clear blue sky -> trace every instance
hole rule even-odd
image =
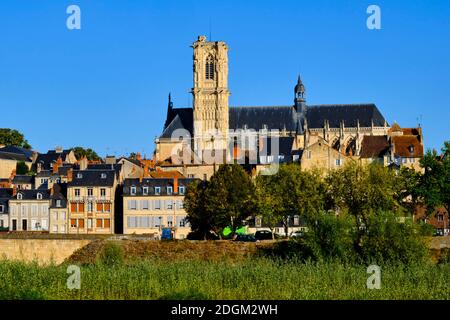
[[[154,139],[161,131],[166,116],[167,96],[171,91],[176,107],[186,107],[191,101],[188,92],[192,85],[192,43],[201,33],[209,36],[211,23],[213,40],[223,40],[229,44],[231,105],[284,105],[293,103],[293,90],[298,72],[302,75],[307,91],[307,103],[312,104],[375,102],[389,122],[397,121],[402,126],[416,126],[421,118],[427,148],[440,148],[443,141],[450,138],[450,1],[389,1],[341,0],[287,1],[235,0],[220,1],[78,0],[1,0],[0,5],[0,127],[10,127],[22,131],[36,150],[43,151],[60,145],[66,148],[78,145],[95,148],[103,157],[106,153],[120,155],[136,151],[150,155],[154,148]],[[378,4],[382,11],[382,31],[372,31],[366,28],[366,10],[369,4]],[[69,31],[66,27],[66,8],[72,4],[80,5],[82,15],[82,30]]]

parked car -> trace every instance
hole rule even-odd
[[[237,235],[234,241],[243,242],[255,242],[257,241],[255,237],[256,236],[250,235]]]
[[[300,238],[304,236],[304,231],[296,231],[292,233],[291,236],[291,237],[296,239]]]
[[[260,231],[256,231],[255,235],[255,239],[259,241],[264,240],[272,240],[273,238],[273,233],[267,230],[258,230]]]

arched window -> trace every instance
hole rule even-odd
[[[205,74],[206,80],[214,80],[214,61],[212,56],[210,55],[209,55],[206,61],[206,65]]]

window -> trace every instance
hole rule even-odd
[[[61,207],[61,200],[56,200],[56,207]]]
[[[103,197],[107,196],[106,195],[106,189],[105,188],[101,188],[100,191],[100,195]]]
[[[88,196],[93,196],[93,189],[92,188],[88,188],[87,191]]]
[[[53,231],[54,233],[58,233],[58,225],[53,225]]]
[[[167,226],[169,227],[173,227],[173,218],[172,216],[168,216],[167,219]]]
[[[93,212],[93,203],[92,202],[88,202],[88,212]]]
[[[336,166],[341,166],[342,162],[342,160],[340,159],[336,159],[335,162]]]
[[[185,219],[181,219],[179,222],[179,227],[185,227]]]
[[[24,199],[23,198],[23,195],[20,193],[17,194],[17,199],[20,200]]]
[[[131,196],[132,195],[136,195],[136,187],[134,186],[133,185],[130,189]]]
[[[436,217],[439,218],[436,220],[440,221],[443,221],[444,219],[444,215],[440,214]]]
[[[106,228],[110,228],[110,219],[104,219],[103,222],[103,227]]]
[[[128,202],[128,206],[129,210],[135,210],[137,209],[136,204],[136,200],[129,200]]]
[[[31,208],[31,213],[33,217],[36,217],[38,214],[38,206],[36,205],[32,205]]]
[[[66,219],[66,213],[63,211],[59,213],[59,218],[62,222],[63,221]]]
[[[206,80],[214,80],[214,61],[212,56],[210,55],[209,55],[206,61],[205,72],[205,76]]]
[[[103,212],[103,203],[97,203],[97,212]]]
[[[77,208],[78,210],[77,203],[71,203],[70,209],[71,207],[71,212],[76,212],[78,211]]]
[[[178,202],[178,208],[180,209],[184,209],[184,203],[182,200]]]
[[[157,210],[161,209],[161,204],[160,200],[156,200],[155,203],[155,209],[159,209]]]
[[[4,211],[4,206],[2,205],[0,205],[0,213],[3,213]]]
[[[147,200],[143,200],[141,206],[143,210],[148,210],[149,208],[149,201]]]
[[[161,191],[161,187],[155,187],[155,195],[160,195]]]
[[[179,189],[179,193],[180,195],[184,195],[185,193],[185,187],[184,186],[180,186]]]
[[[77,176],[78,179],[82,179],[83,175],[80,173],[78,173]]]
[[[169,186],[167,188],[167,193],[168,195],[172,195],[173,191],[173,187]]]
[[[149,188],[146,186],[144,187],[143,188],[143,195],[148,195]]]
[[[107,178],[107,174],[106,173],[102,173],[101,175],[101,179],[106,179]]]
[[[104,206],[104,211],[106,212],[110,212],[111,208],[111,204],[109,203],[105,203]]]
[[[88,219],[87,225],[88,229],[91,229],[93,226],[93,220],[92,219]]]
[[[75,197],[79,197],[80,195],[80,189],[75,189],[74,193],[75,191]]]
[[[294,215],[293,224],[293,225],[298,226],[300,223],[300,217],[296,215],[295,217]]]
[[[172,208],[173,210],[173,202],[171,200],[167,200],[169,201],[166,201],[167,207],[167,209],[171,210]]]
[[[96,222],[96,227],[98,228],[102,228],[103,222],[102,224],[102,219],[97,219]]]

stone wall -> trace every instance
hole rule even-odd
[[[0,239],[0,259],[15,260],[26,262],[31,262],[35,261],[40,264],[44,265],[52,263],[58,264],[62,263],[65,259],[72,255],[73,252],[83,247],[91,242],[91,240],[64,240],[42,239]]]

